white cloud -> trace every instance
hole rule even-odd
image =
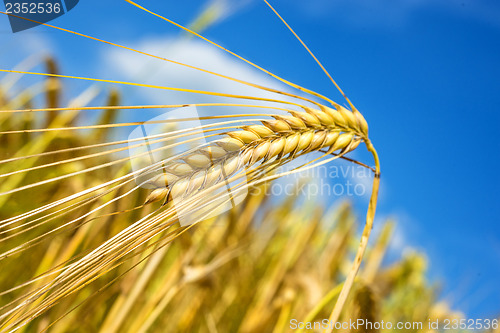
[[[104,54],[104,70],[108,77],[118,78],[124,80],[164,86],[199,90],[260,97],[292,101],[292,98],[268,92],[212,75],[160,60],[151,58],[125,50],[114,49]],[[175,39],[163,37],[145,39],[131,46],[137,49],[169,59],[233,77],[253,83],[270,87],[280,90],[286,90],[286,86],[273,79],[268,75],[259,71],[208,43],[197,39]],[[154,89],[133,88],[128,90],[133,92],[136,97],[145,96],[149,103],[168,104],[198,103],[205,102],[219,102],[247,104],[262,104],[273,106],[283,107],[283,104],[261,102],[243,99],[232,99],[198,94],[177,92]],[[213,114],[225,113],[229,111],[221,108]]]

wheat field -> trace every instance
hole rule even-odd
[[[278,76],[204,37],[199,26],[185,27],[132,1],[126,1],[138,11],[145,12],[226,52],[290,88],[281,90],[155,55],[94,36],[82,36],[108,46],[143,55],[265,92],[263,97],[71,75],[61,72],[57,57],[42,58],[42,69],[1,69],[8,82],[0,87],[0,208],[0,327],[2,332],[292,332],[291,319],[301,322],[357,320],[427,323],[429,319],[462,318],[460,314],[436,298],[438,287],[427,282],[425,254],[409,253],[390,266],[381,265],[395,224],[387,220],[381,233],[368,245],[375,215],[381,167],[376,150],[370,140],[367,121],[335,83],[345,100],[338,102]],[[372,176],[372,191],[365,217],[360,219],[348,201],[329,206],[305,201],[298,195],[273,198],[265,189],[278,179],[340,161],[366,168]],[[155,89],[221,98],[219,102],[193,102],[188,97],[183,103],[155,105],[124,104],[126,89]],[[210,114],[192,118],[123,120],[123,112],[167,111],[191,107],[210,107]],[[79,80],[89,87],[67,104],[60,103],[67,80]],[[26,86],[21,93],[9,94],[9,83],[23,85],[19,78],[35,76],[36,86]],[[364,148],[372,155],[372,161],[358,161],[349,153]],[[152,126],[158,131],[130,137],[131,129]],[[333,327],[318,327],[298,331],[332,332]],[[93,83],[109,84],[103,92],[95,93]],[[425,325],[410,331],[426,332],[433,331]],[[228,107],[239,110],[233,114],[217,111]]]

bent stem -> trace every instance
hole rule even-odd
[[[329,324],[323,331],[323,333],[331,333],[333,329],[334,325],[330,325],[337,322],[339,318],[360,267],[363,256],[367,247],[369,238],[373,227],[373,223],[376,209],[380,179],[380,164],[377,152],[370,141],[367,138],[365,141],[368,151],[371,152],[374,158],[375,168],[375,173],[373,181],[372,193],[368,207],[365,226],[362,235],[359,247],[350,271],[346,279],[336,303],[329,318]]]

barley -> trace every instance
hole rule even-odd
[[[381,331],[373,327],[379,322],[378,313],[379,312],[378,308],[379,306],[377,298],[373,290],[367,285],[361,285],[356,291],[354,297],[354,301],[357,310],[353,312],[357,315],[351,320],[355,321],[359,319],[363,319],[365,323],[370,323],[360,327],[359,332],[364,333],[373,333]]]
[[[153,190],[145,202],[149,203],[165,199],[169,201],[174,197],[184,196],[217,184],[215,177],[220,182],[234,174],[238,169],[243,168],[247,169],[258,162],[264,163],[276,157],[281,161],[292,160],[297,154],[316,151],[325,148],[330,154],[339,150],[341,155],[355,149],[364,137],[357,123],[352,123],[356,119],[353,114],[345,109],[341,113],[344,119],[350,119],[351,122],[345,121],[340,124],[334,122],[332,117],[319,110],[307,108],[307,112],[291,112],[292,116],[273,116],[278,120],[274,122],[263,121],[261,125],[243,126],[243,130],[229,132],[227,138],[212,143],[208,146],[204,146],[182,158],[166,165],[163,175],[151,177],[148,184],[160,187]],[[218,175],[213,170],[209,176],[208,168],[220,164]],[[341,112],[332,110],[329,112]]]

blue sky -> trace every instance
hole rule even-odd
[[[500,130],[500,3],[492,0],[394,0],[385,2],[310,0],[282,0],[272,2],[328,69],[370,124],[370,135],[381,156],[383,173],[380,205],[378,211],[379,220],[394,215],[398,221],[398,234],[408,246],[426,251],[430,261],[431,278],[444,283],[442,296],[473,319],[498,316],[500,309],[500,207],[497,202],[500,182],[497,166],[500,161],[498,134]],[[262,2],[239,0],[240,7],[204,34],[254,62],[291,81],[341,101],[340,95],[313,61]],[[8,70],[29,54],[45,50],[59,58],[63,73],[85,76],[164,82],[172,85],[192,82],[191,73],[168,68],[147,78],[137,76],[140,68],[156,64],[144,57],[134,58],[101,44],[41,27],[15,34],[10,33],[7,18],[0,20],[0,34],[3,46],[0,52],[1,68]],[[127,45],[148,48],[152,51],[185,58],[187,50],[207,50],[202,44],[177,45],[173,53],[171,45],[180,34],[178,29],[121,1],[83,1],[72,11],[52,23],[56,25]],[[206,1],[163,1],[152,4],[142,1],[145,6],[183,24],[188,24],[201,12]],[[192,62],[235,73],[258,82],[270,82],[269,78],[236,63],[223,65],[226,56],[208,52],[206,58],[194,56]],[[155,103],[187,97],[166,95],[147,95]],[[127,96],[129,103],[143,94],[134,90]],[[358,205],[361,215],[366,204],[363,198]],[[69,87],[77,92],[79,84],[68,82]],[[370,162],[369,155],[359,154],[359,158]]]

